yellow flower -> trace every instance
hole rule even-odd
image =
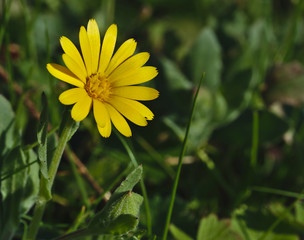
[[[125,118],[134,123],[140,126],[147,126],[147,120],[152,120],[154,116],[151,110],[137,100],[145,101],[157,98],[159,94],[157,90],[147,87],[134,85],[149,81],[155,77],[158,73],[156,68],[151,66],[143,66],[149,59],[149,53],[143,52],[133,55],[137,45],[135,39],[129,39],[123,43],[113,56],[117,35],[117,27],[114,23],[106,31],[101,48],[99,28],[95,20],[91,19],[88,23],[87,30],[82,26],[79,33],[79,39],[82,56],[72,42],[64,36],[59,39],[64,52],[62,58],[66,67],[53,63],[46,64],[48,71],[55,77],[76,87],[65,91],[59,97],[59,101],[63,104],[68,105],[75,104],[72,109],[71,114],[72,118],[76,121],[82,121],[88,114],[92,108],[99,132],[104,137],[110,137],[113,124],[120,133],[128,137],[132,135],[130,127]]]

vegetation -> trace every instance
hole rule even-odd
[[[304,123],[304,66],[304,0],[234,0],[171,0],[93,1],[71,0],[2,0],[0,10],[0,196],[0,239],[115,239],[240,240],[295,240],[304,238]],[[70,118],[71,107],[62,105],[57,97],[70,86],[54,78],[46,69],[46,64],[52,62],[63,64],[59,37],[66,36],[78,46],[79,29],[93,18],[97,20],[102,37],[112,23],[118,24],[118,46],[130,37],[137,40],[137,52],[149,52],[151,56],[148,65],[156,66],[159,73],[157,77],[144,85],[157,89],[161,94],[156,100],[144,103],[154,112],[155,118],[144,128],[131,123],[132,137],[128,139],[115,130],[109,138],[104,138],[99,134],[92,112],[84,121],[76,122]],[[55,158],[60,162],[58,173],[54,164]]]

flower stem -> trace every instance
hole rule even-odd
[[[190,128],[192,121],[193,118],[196,101],[200,88],[200,87],[205,75],[205,73],[203,73],[202,78],[201,78],[194,97],[192,104],[191,112],[187,127],[183,143],[181,152],[179,157],[178,168],[172,191],[171,200],[166,220],[166,222],[162,239],[165,240],[167,239],[167,236],[170,223],[174,204],[175,200],[176,193],[180,175],[181,171],[183,158],[185,151]]]
[[[67,119],[62,120],[65,121],[59,140],[57,147],[52,158],[50,167],[48,172],[50,188],[51,189],[56,175],[61,158],[67,142],[69,141],[74,124],[74,122],[70,117]],[[41,190],[41,187],[40,189],[38,199],[35,206],[34,213],[32,220],[29,226],[29,230],[28,231],[25,239],[28,240],[32,240],[36,239],[36,236],[43,216],[46,204],[48,200],[45,197],[45,192]]]

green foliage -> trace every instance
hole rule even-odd
[[[138,194],[132,192],[133,187],[138,183],[142,176],[142,166],[138,166],[138,167],[134,169],[120,185],[115,191],[109,200],[104,208],[93,217],[88,225],[85,229],[71,233],[64,238],[82,238],[86,236],[99,235],[123,235],[135,229],[138,224],[139,210],[143,200],[142,196]]]
[[[83,240],[102,239],[153,239],[163,234],[179,156],[190,112],[191,103],[202,73],[207,74],[198,95],[173,209],[168,239],[188,240],[192,239],[287,240],[303,239],[304,213],[301,194],[303,189],[304,123],[303,107],[304,101],[304,1],[257,0],[253,1],[180,0],[100,1],[70,1],[48,0],[42,1],[2,0],[0,10],[0,210],[0,240],[25,239],[34,213],[35,202],[46,201],[45,212],[39,221],[37,239],[52,239],[70,234]],[[129,38],[137,39],[137,52],[149,52],[151,57],[147,64],[158,68],[159,75],[153,81],[143,84],[158,89],[161,96],[155,101],[146,103],[156,116],[145,128],[131,126],[133,134],[127,145],[127,151],[115,134],[108,139],[101,138],[91,115],[79,124],[71,120],[71,106],[63,107],[57,98],[69,85],[50,76],[45,67],[48,62],[62,63],[59,37],[65,36],[72,40],[79,50],[79,28],[86,25],[90,18],[96,18],[102,35],[111,23],[118,25],[118,45]],[[49,171],[56,151],[62,162],[53,170],[55,181],[51,184]],[[71,126],[65,136],[70,145],[65,153],[61,140],[66,125]],[[118,186],[131,169],[130,157],[134,164],[142,164]],[[135,186],[139,180],[144,188]],[[140,192],[147,200],[134,192]]]

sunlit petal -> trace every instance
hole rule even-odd
[[[110,118],[109,115],[107,119],[106,117],[106,122],[105,127],[101,127],[98,125],[97,125],[99,133],[104,137],[107,138],[111,135],[112,127],[111,120],[110,122]]]
[[[122,99],[124,103],[128,105],[137,110],[139,114],[140,114],[148,120],[152,120],[154,117],[154,115],[152,111],[147,107],[141,103],[137,101],[129,99],[123,98],[125,99]]]
[[[65,82],[73,85],[79,87],[83,88],[84,87],[84,83],[79,79],[78,79],[76,75],[75,75],[67,68],[58,64],[53,63],[49,63],[48,65],[47,63],[47,70],[55,77]]]
[[[60,38],[60,41],[62,48],[66,54],[72,58],[78,65],[80,69],[83,73],[85,75],[87,75],[87,72],[82,58],[78,50],[74,44],[67,38],[63,36],[63,37]]]
[[[82,53],[86,67],[88,75],[89,77],[92,73],[92,57],[91,48],[87,33],[85,28],[82,26],[80,29],[79,35],[79,39]]]
[[[91,48],[92,58],[92,71],[93,73],[97,72],[99,62],[100,46],[100,35],[98,26],[95,19],[90,19],[88,23],[87,29],[87,33]]]
[[[150,56],[150,54],[146,52],[141,52],[143,53],[139,53],[131,57],[124,62],[120,65],[110,74],[109,79],[113,82],[120,79],[122,75],[123,76],[127,76],[131,75],[141,67],[147,62]]]
[[[112,94],[122,97],[128,98],[130,99],[146,101],[155,99],[159,96],[159,92],[156,90],[152,88],[140,86],[128,86],[124,87],[120,87],[112,89]]]
[[[124,102],[124,98],[121,98],[116,96],[112,96],[110,101],[109,102],[112,106],[116,108],[120,113],[132,122],[140,126],[146,126],[147,124],[147,122],[144,116],[141,115],[133,106],[129,105]]]
[[[113,124],[120,133],[127,137],[130,137],[132,134],[131,130],[129,126],[129,125],[125,119],[115,108],[108,104],[105,104],[106,107],[109,113],[111,120]]]
[[[101,102],[101,101],[94,99],[93,100],[93,109],[94,117],[96,121],[97,124],[101,127],[105,127],[107,119],[109,118],[107,109],[105,107],[104,103]]]
[[[97,70],[101,73],[104,73],[105,70],[108,66],[114,51],[115,46],[117,37],[117,25],[113,24],[108,28],[108,29],[105,34],[103,41],[102,48],[100,56],[99,65],[99,70]]]
[[[86,95],[87,95],[87,92],[82,88],[73,88],[68,90],[67,90],[60,94],[59,99],[59,100],[62,104],[69,105],[73,104],[77,102]]]
[[[69,55],[65,54],[63,54],[62,57],[63,60],[68,69],[76,75],[82,82],[86,83],[86,75],[82,72],[80,67],[79,66]]]
[[[126,86],[130,85],[134,85],[142,83],[149,81],[155,77],[157,76],[158,72],[156,68],[154,67],[148,66],[144,66],[135,71],[129,75],[120,76],[115,82],[111,83],[113,87]]]
[[[87,94],[81,98],[73,107],[71,113],[72,118],[76,121],[81,121],[85,118],[86,118],[88,114],[90,111],[92,104],[92,98],[90,97]]]
[[[127,59],[134,54],[136,47],[137,44],[135,40],[133,39],[129,39],[123,43],[114,55],[110,62],[108,67],[105,72],[105,76],[109,76],[112,72],[117,67],[123,62]]]

